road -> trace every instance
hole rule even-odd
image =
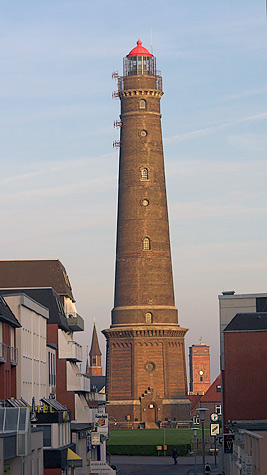
[[[178,457],[178,464],[174,465],[172,457],[151,457],[141,456],[111,456],[111,460],[110,464],[116,466],[119,475],[134,475],[138,474],[143,475],[163,475],[167,474],[188,475],[195,475],[195,461],[194,457]],[[213,469],[211,474],[220,474],[220,469],[214,470],[214,458],[210,456],[206,457],[206,462],[210,464]],[[202,462],[201,457],[198,457],[197,462],[197,474],[202,475]]]

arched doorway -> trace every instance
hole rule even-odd
[[[156,407],[154,403],[152,402],[147,405],[146,416],[146,418],[147,422],[155,423],[156,421]]]

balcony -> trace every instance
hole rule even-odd
[[[106,395],[107,394],[103,393],[90,392],[87,396],[87,400],[89,401],[93,401],[98,402],[104,404],[106,401]]]
[[[76,363],[72,362],[73,361],[68,361],[67,364],[67,391],[84,392],[90,392],[90,378],[87,376],[81,373]]]
[[[76,362],[78,361],[82,362],[82,346],[80,345],[72,339],[72,334],[68,334],[68,333],[60,329],[58,329],[58,356],[60,359],[64,359]]]
[[[72,340],[68,342],[69,350],[68,354],[67,359],[71,360],[76,361],[82,362],[82,346],[80,345],[76,342]]]
[[[67,322],[70,328],[73,332],[78,331],[84,331],[84,321],[82,317],[76,313],[74,312],[70,313],[67,313]]]
[[[81,373],[77,373],[76,376],[78,383],[79,389],[77,389],[77,391],[88,392],[90,392],[90,378],[87,376]]]
[[[7,354],[8,346],[5,344],[0,342],[0,363],[5,363],[7,360]]]

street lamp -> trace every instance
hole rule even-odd
[[[164,437],[162,438],[164,438],[163,447],[165,446],[165,428],[166,422],[171,423],[171,421],[169,418],[168,421],[164,421],[163,424]],[[159,429],[162,421],[160,420],[159,420],[158,421]],[[164,455],[166,455],[166,451],[164,449]]]
[[[193,429],[192,427],[194,438],[194,447],[195,463],[195,475],[197,475],[197,434],[198,428],[194,427]]]
[[[204,428],[204,424],[206,413],[206,412],[210,409],[201,407],[202,408],[198,408],[199,413],[200,417],[202,434],[202,457],[203,471],[203,475],[205,475],[205,441]]]

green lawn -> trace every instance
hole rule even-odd
[[[136,429],[137,430],[110,430],[110,438],[107,442],[108,445],[163,445],[164,441],[164,429],[145,429],[140,430]],[[165,429],[165,441],[166,445],[174,445],[190,443],[190,442],[193,437],[193,433],[192,429]],[[205,437],[208,438],[209,436],[209,429],[205,429]],[[201,431],[199,431],[198,437],[201,437]]]

